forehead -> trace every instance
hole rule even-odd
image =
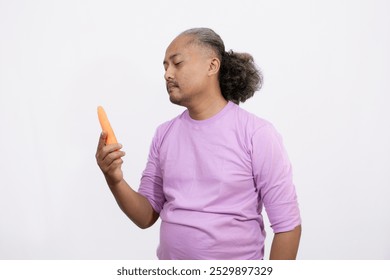
[[[197,44],[193,44],[191,43],[194,39],[192,36],[188,35],[180,35],[173,40],[167,48],[165,54],[165,58],[168,59],[172,56],[180,54],[180,55],[184,55],[190,53],[196,52],[200,49]]]

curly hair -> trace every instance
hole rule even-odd
[[[193,42],[212,49],[221,61],[221,64],[219,74],[219,83],[223,97],[226,99],[238,104],[245,101],[253,96],[255,92],[261,89],[263,81],[263,75],[256,65],[252,56],[247,53],[238,53],[231,50],[227,52],[223,41],[220,36],[211,29],[207,28],[192,28],[181,33],[180,35],[189,35],[193,36],[194,40]]]

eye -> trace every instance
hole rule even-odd
[[[184,61],[180,61],[173,64],[176,66],[180,65],[180,64]]]

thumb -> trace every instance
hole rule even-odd
[[[100,135],[97,149],[99,150],[103,148],[105,146],[107,138],[107,132],[103,131],[102,131]]]

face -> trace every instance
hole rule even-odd
[[[166,85],[169,96],[172,103],[188,107],[192,105],[203,98],[207,91],[208,76],[210,64],[210,57],[204,47],[189,42],[192,38],[188,35],[181,35],[172,41],[172,43],[167,48],[163,64],[164,64]]]

